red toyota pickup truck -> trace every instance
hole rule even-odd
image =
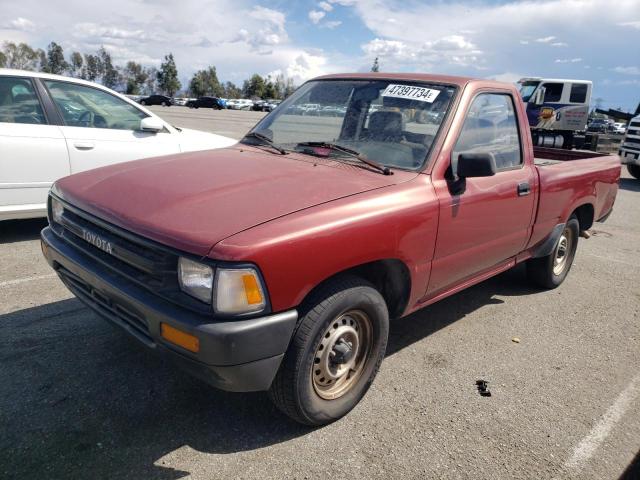
[[[357,404],[371,384],[385,354],[390,318],[402,317],[525,261],[530,282],[545,288],[558,287],[569,273],[580,235],[612,212],[621,168],[618,156],[533,147],[519,92],[510,84],[456,77],[415,74],[351,74],[320,77],[306,83],[254,127],[237,146],[221,150],[174,155],[109,166],[64,178],[55,184],[49,198],[49,225],[41,234],[44,255],[69,289],[83,302],[151,348],[171,356],[184,367],[219,388],[232,391],[267,391],[280,410],[299,422],[318,426],[341,417]]]

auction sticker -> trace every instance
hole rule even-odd
[[[436,99],[440,92],[440,91],[423,87],[407,85],[391,84],[386,87],[386,88],[381,97],[389,97],[420,101],[431,103]]]

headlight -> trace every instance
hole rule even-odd
[[[216,274],[216,280],[214,306],[216,312],[226,314],[234,314],[256,312],[264,309],[266,305],[266,301],[263,287],[260,279],[255,269],[251,268],[240,268],[236,269],[217,269]]]
[[[212,297],[213,275],[213,269],[209,266],[180,256],[178,263],[178,277],[180,288],[186,293],[203,302],[210,304]]]
[[[64,214],[64,207],[62,203],[57,199],[55,197],[51,197],[51,210],[52,218],[53,222],[57,223],[61,223],[63,212]]]

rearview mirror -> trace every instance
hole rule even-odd
[[[462,179],[466,178],[483,177],[487,177],[495,175],[496,171],[496,165],[494,155],[488,152],[486,153],[463,153],[459,154],[457,162],[457,176]]]
[[[140,125],[140,130],[146,132],[157,133],[164,129],[164,125],[162,121],[158,118],[150,116],[145,118],[141,120]]]

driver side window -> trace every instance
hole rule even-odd
[[[148,116],[146,114],[124,101],[104,91],[92,87],[65,82],[45,80],[45,84],[64,119],[66,125],[80,127],[125,130],[140,130],[140,121]]]
[[[513,101],[511,96],[504,94],[484,94],[477,95],[469,109],[461,132],[458,138],[454,152],[455,157],[461,153],[490,153],[494,156],[497,170],[502,170],[519,167],[522,163],[521,147],[519,134]]]

